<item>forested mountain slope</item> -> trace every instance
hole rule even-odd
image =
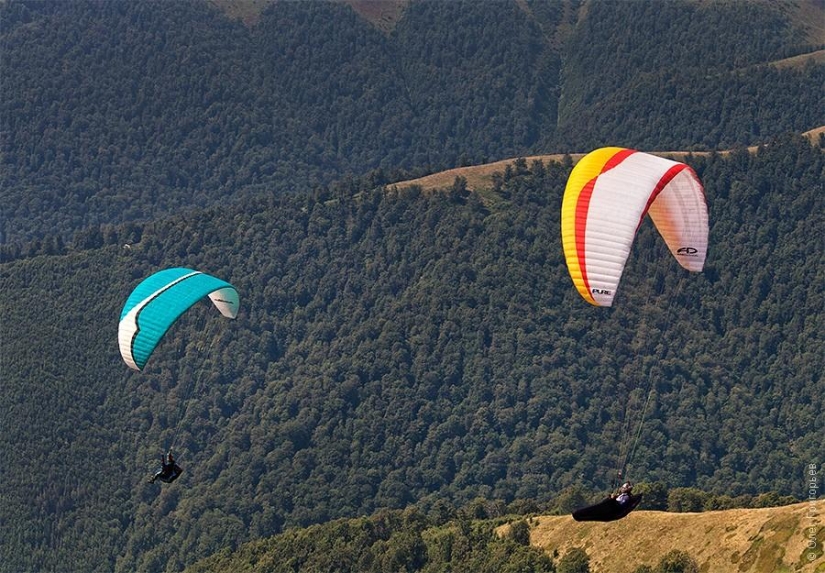
[[[489,204],[457,187],[445,193],[338,187],[335,196],[273,195],[143,225],[107,228],[96,241],[61,255],[20,258],[0,265],[2,298],[0,454],[9,464],[0,481],[1,561],[8,570],[174,571],[216,551],[287,528],[417,504],[427,512],[442,503],[460,506],[478,498],[543,502],[568,485],[602,490],[610,485],[625,421],[637,420],[649,390],[652,398],[631,470],[633,478],[733,495],[770,491],[800,496],[804,465],[819,460],[823,420],[823,187],[825,165],[822,150],[799,136],[776,139],[757,151],[689,158],[706,186],[711,219],[711,249],[705,273],[689,276],[680,270],[649,223],[642,226],[614,308],[597,310],[579,299],[563,265],[559,234],[559,205],[570,163],[521,164],[502,177]],[[236,321],[221,320],[206,304],[192,310],[167,336],[143,373],[131,373],[119,358],[116,321],[127,294],[148,273],[175,264],[202,269],[232,282],[241,292],[242,310]],[[171,488],[146,484],[162,450],[173,443],[185,473]]]
[[[825,124],[825,65],[812,59],[806,66],[775,66],[770,63],[823,48],[810,26],[824,11],[817,2],[578,2],[571,0],[399,3],[388,28],[376,25],[344,2],[272,2],[245,23],[220,9],[227,4],[197,0],[122,2],[9,0],[0,4],[2,159],[0,240],[6,244],[55,233],[68,242],[77,230],[125,221],[141,221],[251,195],[302,191],[380,168],[377,179],[386,182],[458,165],[551,152],[582,152],[606,143],[651,149],[715,149],[754,144],[781,133],[802,131]]]
[[[801,27],[811,32],[820,49],[825,41],[822,15],[792,26],[791,3],[749,2],[590,2],[565,46],[557,138],[582,151],[596,141],[620,141],[631,146],[672,145],[674,149],[712,149],[757,141],[768,125],[772,133],[807,130],[820,125],[822,101],[816,93],[825,83],[821,65],[813,61],[798,69],[765,65],[775,60],[813,51],[801,44]]]
[[[5,204],[11,205],[5,225],[6,241],[54,230],[68,231],[100,223],[149,218],[186,207],[219,203],[242,194],[301,191],[351,172],[450,165],[461,155],[468,161],[523,153],[554,128],[556,107],[546,92],[557,82],[558,66],[545,58],[540,31],[512,1],[486,6],[476,3],[422,3],[411,10],[389,38],[340,2],[285,2],[273,4],[251,30],[203,0],[184,0],[175,2],[6,2],[3,6],[4,85],[14,87],[3,92]]]

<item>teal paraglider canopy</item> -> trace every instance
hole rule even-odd
[[[119,347],[123,360],[131,369],[142,370],[154,350],[166,332],[180,316],[207,295],[223,316],[233,319],[237,316],[239,305],[238,291],[230,283],[199,271],[185,268],[170,268],[158,272],[143,280],[134,290],[128,298],[121,313],[118,332]]]

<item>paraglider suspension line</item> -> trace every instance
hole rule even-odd
[[[624,430],[624,436],[622,440],[622,446],[618,460],[617,474],[614,480],[612,487],[613,492],[621,483],[626,480],[626,471],[633,458],[640,439],[647,411],[653,392],[653,381],[649,379],[647,384],[648,388],[647,396],[634,438],[630,434],[631,424],[629,420]],[[673,301],[679,299],[675,294],[670,300],[667,306],[667,314],[665,322],[666,327],[669,329],[672,318],[673,308]],[[677,293],[681,291],[682,281],[680,280],[677,285]],[[632,447],[629,442],[633,439]],[[648,292],[648,302],[650,295]],[[626,416],[629,405],[626,411]]]
[[[189,405],[189,400],[195,388],[199,386],[206,369],[201,368],[199,373],[194,382],[189,384],[181,401],[179,409],[179,415],[173,432],[171,441],[167,451],[172,451],[176,444],[177,438],[181,424],[185,418]],[[218,337],[214,337],[206,352],[201,352],[205,355],[208,355],[213,347]]]
[[[647,409],[654,389],[651,387],[648,392],[647,398],[641,416],[633,443],[632,447],[629,452],[626,452],[625,457],[620,467],[618,476],[620,481],[626,469],[627,465],[631,462],[633,458],[640,439]]]

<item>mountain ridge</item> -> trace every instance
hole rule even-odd
[[[471,191],[482,192],[490,189],[493,183],[493,175],[504,171],[508,166],[513,167],[517,162],[522,160],[529,164],[534,161],[549,162],[559,162],[568,157],[574,164],[586,154],[580,151],[579,153],[553,153],[527,156],[522,158],[510,158],[484,164],[454,168],[408,180],[394,183],[390,185],[399,189],[406,189],[416,186],[421,187],[425,191],[431,191],[448,188],[454,184],[456,178],[463,178],[466,182],[466,188]],[[735,151],[731,149],[710,152],[706,151],[648,151],[652,154],[683,159],[688,156],[706,157],[714,153],[725,156]],[[821,126],[800,134],[815,145],[818,139],[825,131],[825,126]],[[748,146],[747,151],[754,154],[761,146]]]

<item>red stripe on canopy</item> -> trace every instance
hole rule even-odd
[[[592,195],[598,176],[596,176],[587,183],[580,192],[576,206],[575,229],[576,251],[583,282],[587,291],[590,292],[590,287],[587,272],[585,256],[585,241],[587,220],[587,216]],[[631,149],[622,149],[609,158],[605,163],[600,171],[600,175],[618,166],[626,159],[637,152]]]
[[[675,164],[661,177],[656,186],[649,197],[644,209],[641,214],[636,230],[637,232],[652,203],[654,202],[660,192],[672,181],[674,177],[688,166],[684,164]]]

